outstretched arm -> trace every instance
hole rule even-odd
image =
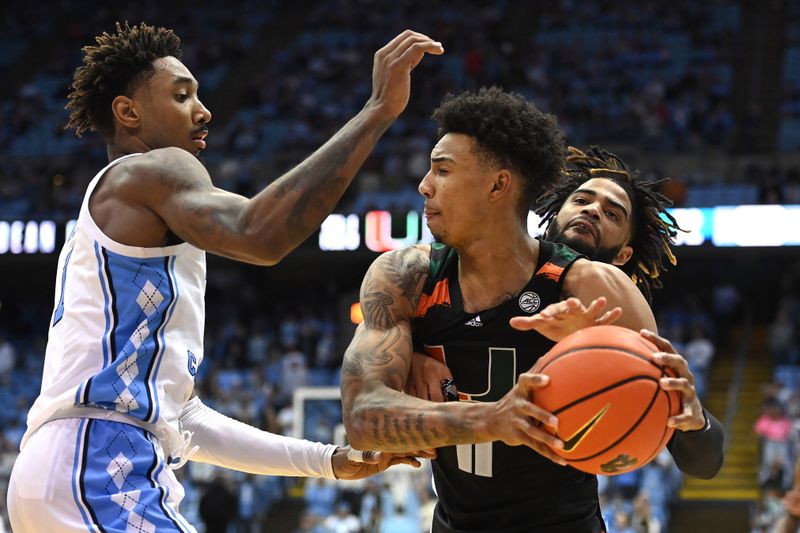
[[[533,404],[530,399],[533,389],[547,384],[547,377],[540,374],[522,374],[516,386],[498,402],[475,403],[467,402],[434,403],[407,395],[402,392],[407,382],[412,353],[411,324],[422,287],[428,272],[428,251],[422,247],[410,247],[384,254],[373,263],[363,281],[360,295],[364,320],[345,354],[341,383],[344,423],[351,443],[358,448],[392,451],[406,451],[499,440],[511,445],[526,445],[557,462],[564,462],[545,445],[558,446],[560,441],[539,426],[539,422],[552,425],[551,415]]]
[[[595,261],[581,259],[576,261],[566,275],[563,286],[563,292],[565,297],[575,297],[581,302],[594,302],[604,298],[607,308],[612,310],[616,319],[613,324],[638,331],[644,328],[657,333],[657,326],[650,306],[638,288],[624,272],[615,266]]]
[[[375,54],[373,73],[373,92],[365,107],[325,144],[304,161],[251,199],[215,188],[204,166],[187,152],[176,148],[154,150],[124,163],[113,173],[128,172],[118,180],[124,187],[118,193],[126,196],[129,204],[145,213],[153,213],[163,221],[168,231],[185,241],[210,252],[250,263],[271,265],[277,262],[307,238],[322,222],[335,206],[379,138],[407,105],[410,88],[410,73],[426,54],[443,54],[441,44],[424,35],[408,30],[398,36]]]
[[[360,452],[349,447],[340,447],[269,433],[225,416],[203,404],[199,398],[195,397],[185,404],[179,418],[182,431],[188,431],[192,436],[189,444],[193,447],[179,464],[188,459],[249,473],[267,475],[311,477],[323,477],[331,479],[360,479],[380,472],[396,464],[406,464],[416,467],[420,467],[420,462],[411,455],[380,452]],[[432,454],[422,454],[423,457],[430,458]]]

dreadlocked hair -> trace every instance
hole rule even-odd
[[[634,251],[628,262],[620,267],[640,289],[649,302],[653,289],[662,288],[660,273],[667,270],[666,261],[674,266],[678,263],[672,249],[677,231],[684,231],[673,216],[665,210],[673,203],[662,194],[656,191],[657,186],[670,179],[643,180],[638,171],[631,171],[619,157],[605,150],[593,146],[585,152],[573,147],[568,147],[567,164],[562,173],[562,179],[552,188],[538,199],[534,210],[542,219],[541,224],[550,224],[555,218],[565,201],[580,185],[593,178],[603,178],[611,180],[624,189],[628,195],[632,206],[630,244]]]
[[[493,86],[474,92],[465,91],[457,95],[448,94],[433,114],[433,119],[437,122],[439,139],[449,133],[464,134],[474,139],[477,154],[482,160],[520,173],[522,190],[519,209],[520,216],[526,216],[535,198],[559,179],[564,163],[565,143],[554,116],[541,111],[521,95],[505,91],[499,87]]]
[[[112,34],[105,32],[95,38],[97,45],[83,47],[83,64],[76,69],[66,107],[71,113],[65,129],[74,128],[77,137],[89,130],[97,131],[108,140],[114,136],[114,121],[111,109],[112,101],[119,95],[131,96],[142,82],[150,78],[156,72],[153,63],[156,59],[169,56],[181,57],[180,40],[172,30],[141,24],[130,27],[127,21],[123,24],[116,22],[116,32]]]

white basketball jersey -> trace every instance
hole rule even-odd
[[[204,298],[206,282],[205,252],[187,243],[167,247],[145,248],[123,245],[112,240],[99,229],[89,212],[89,199],[98,182],[109,168],[125,159],[139,155],[133,154],[115,160],[100,171],[88,186],[77,223],[64,245],[59,257],[53,314],[50,323],[41,391],[28,416],[28,428],[22,443],[46,421],[67,416],[82,416],[82,412],[100,413],[105,418],[131,423],[147,428],[158,437],[169,452],[176,453],[181,441],[178,419],[183,403],[191,397],[197,368],[203,358]]]

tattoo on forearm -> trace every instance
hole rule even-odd
[[[396,412],[388,406],[376,409],[370,418],[372,437],[377,444],[404,447],[408,449],[416,449],[474,442],[475,434],[467,422],[452,413],[441,411],[435,415],[435,420],[421,413],[416,414]]]
[[[351,121],[311,156],[276,182],[274,192],[276,198],[283,198],[292,191],[300,190],[300,195],[288,215],[286,227],[292,240],[298,242],[303,240],[314,231],[335,206],[350,183],[356,170],[367,156],[377,141],[389,126],[391,121],[379,124],[374,128],[367,127],[362,119],[356,119]],[[351,156],[356,158],[351,162]]]
[[[399,419],[395,418],[392,420],[392,424],[395,434],[396,439],[399,444],[404,445],[409,444],[405,437],[406,436],[401,428]],[[387,428],[388,432],[388,426]]]
[[[387,413],[383,413],[383,426],[382,436],[385,441],[390,444],[393,445],[397,444],[397,440],[394,437],[388,430],[391,424],[391,416]]]

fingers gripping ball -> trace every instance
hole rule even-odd
[[[668,418],[681,413],[680,393],[661,389],[658,382],[661,377],[675,377],[674,371],[653,362],[651,355],[659,350],[635,331],[613,325],[603,325],[583,329],[564,338],[536,363],[534,371],[546,374],[550,377],[549,385],[534,392],[534,403],[558,416],[557,436],[566,444],[562,450],[553,450],[575,468],[593,474],[615,475],[631,471],[648,463],[661,451],[673,434],[674,428],[666,426]]]

